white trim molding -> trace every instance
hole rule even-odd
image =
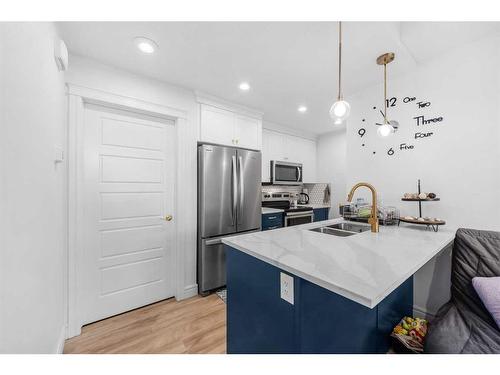
[[[264,113],[255,109],[247,107],[242,105],[236,104],[209,94],[198,91],[195,91],[196,99],[197,103],[208,105],[240,114],[262,120]]]
[[[66,332],[66,328],[64,325],[61,329],[60,334],[58,338],[57,345],[55,349],[55,354],[63,354],[65,342]]]
[[[263,121],[263,129],[289,135],[307,139],[317,142],[319,136],[316,134],[305,130],[297,129],[286,126],[279,124],[267,121]]]
[[[196,163],[197,125],[189,121],[187,111],[155,103],[67,83],[68,103],[68,194],[68,249],[67,262],[68,266],[67,277],[67,322],[66,339],[81,334],[82,320],[79,294],[82,282],[79,269],[82,240],[81,236],[82,220],[82,193],[80,189],[83,180],[82,165],[84,106],[88,103],[121,109],[156,117],[174,120],[176,129],[176,161],[175,206],[176,215],[174,261],[175,277],[175,298],[179,300],[197,295],[197,285],[187,275],[196,274],[195,270],[186,268],[186,264],[191,268],[196,266]]]
[[[435,317],[435,315],[427,311],[426,309],[416,305],[414,305],[413,308],[413,316],[423,318],[429,320],[427,321],[432,321]]]

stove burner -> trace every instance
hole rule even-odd
[[[313,208],[308,206],[303,206],[291,207],[290,201],[288,200],[283,200],[285,199],[280,200],[276,199],[277,200],[272,200],[262,201],[262,206],[270,208],[283,209],[285,213],[291,213],[300,212],[313,211]]]

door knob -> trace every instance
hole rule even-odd
[[[165,218],[166,221],[170,221],[174,218],[173,217],[172,215],[169,215],[165,216]]]

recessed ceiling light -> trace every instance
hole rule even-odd
[[[138,49],[142,52],[146,54],[151,54],[155,52],[158,47],[156,43],[150,39],[142,37],[137,37],[133,40]]]
[[[239,89],[243,91],[247,91],[251,88],[250,87],[249,83],[245,82],[243,82],[239,84]]]
[[[300,106],[299,106],[297,110],[302,113],[308,112],[307,111],[307,107],[302,105]]]

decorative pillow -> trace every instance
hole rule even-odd
[[[495,321],[500,330],[500,277],[474,277],[472,280],[473,287],[479,296],[484,305]]]

